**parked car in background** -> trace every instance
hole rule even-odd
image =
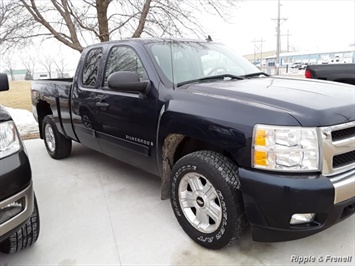
[[[0,105],[0,251],[6,253],[11,253],[19,251],[34,244],[38,239],[40,227],[40,222],[38,209],[36,199],[33,188],[31,169],[29,159],[24,145],[20,137],[15,124],[8,112]],[[0,74],[0,92],[5,91],[9,89],[8,79],[6,74]]]
[[[312,65],[308,65],[305,72],[305,77],[307,78],[324,80],[340,82],[355,85],[355,65],[354,63],[351,63],[347,64],[330,64]]]
[[[298,69],[301,70],[305,70],[308,65],[308,63],[302,63],[299,67]]]
[[[294,63],[291,65],[291,69],[299,69],[302,65],[302,63],[300,63],[296,62],[298,63]]]

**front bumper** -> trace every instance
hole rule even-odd
[[[15,231],[32,215],[34,208],[34,195],[32,181],[30,185],[23,190],[16,194],[0,202],[0,216],[2,219],[5,215],[8,218],[2,223],[0,223],[0,242],[8,237],[11,233]],[[15,215],[11,215],[11,205],[15,204],[20,201],[22,202],[23,210]]]
[[[30,164],[29,159],[26,152],[23,147],[20,151],[13,154],[7,157],[0,159],[0,202],[21,191],[27,187],[30,183],[32,177]]]
[[[292,175],[268,173],[243,169],[239,169],[239,174],[247,217],[252,229],[253,240],[263,242],[273,242],[293,240],[305,237],[321,231],[352,215],[355,211],[355,170],[350,171],[332,180],[320,174]],[[313,221],[309,223],[294,225],[289,223],[293,214],[315,213],[316,215]]]

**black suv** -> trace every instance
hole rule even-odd
[[[19,135],[15,124],[8,112],[0,105],[0,251],[6,253],[11,253],[19,251],[34,244],[37,240],[39,233],[40,225],[39,214],[36,200],[33,189],[30,164],[25,147]],[[0,74],[0,91],[5,91],[9,89],[8,79],[6,74]]]

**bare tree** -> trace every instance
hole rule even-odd
[[[59,78],[64,78],[65,76],[65,69],[67,65],[64,57],[62,55],[61,57],[56,59],[54,62],[54,64],[55,64],[58,77]]]
[[[68,0],[50,0],[46,1],[34,0],[19,0],[19,7],[24,17],[30,17],[32,27],[37,26],[42,30],[34,32],[38,35],[49,35],[71,48],[81,52],[88,39],[95,39],[101,42],[108,41],[115,38],[148,36],[172,36],[179,37],[188,32],[202,37],[203,29],[194,15],[196,10],[209,14],[218,15],[223,18],[227,17],[233,6],[241,0],[152,0],[84,0],[80,1]],[[24,8],[27,12],[22,12]]]
[[[1,53],[5,54],[6,49],[28,45],[34,37],[43,36],[49,36],[49,33],[44,32],[40,32],[41,28],[35,21],[33,17],[25,13],[26,11],[25,7],[18,1],[0,0],[0,41]]]
[[[34,76],[34,74],[36,63],[36,58],[32,53],[28,52],[25,54],[21,54],[20,58],[21,62],[26,69],[27,70],[27,74],[25,78],[27,80],[32,80]]]
[[[16,57],[15,59],[14,54],[8,53],[2,59],[2,60],[4,64],[5,71],[9,73],[10,75],[11,80],[13,81],[15,80],[14,71],[16,70],[17,62]]]
[[[40,64],[44,67],[47,72],[49,76],[49,78],[52,78],[52,68],[55,61],[53,57],[50,55],[46,55],[41,57]]]

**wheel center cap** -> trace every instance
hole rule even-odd
[[[196,201],[199,207],[204,207],[205,203],[204,205],[204,201],[202,197],[197,197]]]

